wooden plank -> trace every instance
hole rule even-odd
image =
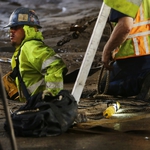
[[[84,86],[87,79],[88,74],[95,56],[99,43],[103,33],[104,28],[106,24],[110,11],[111,8],[108,6],[103,3],[105,2],[103,2],[97,19],[92,35],[87,48],[84,58],[79,71],[75,84],[72,91],[72,94],[75,98],[77,102],[78,103],[80,99],[82,91],[83,91]]]

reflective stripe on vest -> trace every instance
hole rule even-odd
[[[46,90],[47,88],[50,89],[62,89],[63,87],[63,81],[57,82],[47,82],[45,83],[44,79],[41,79],[41,80],[34,84],[28,87],[27,89],[29,93],[30,94],[34,92],[38,87],[42,86],[46,86]]]
[[[46,85],[44,78],[34,84],[28,87],[27,88],[27,89],[29,93],[30,94],[34,92],[38,87],[44,85],[42,86]]]
[[[113,52],[113,55],[114,59],[121,59],[126,58],[139,56],[148,55],[150,54],[150,23],[149,18],[150,20],[150,15],[148,11],[147,10],[143,10],[143,7],[148,4],[149,7],[150,5],[150,4],[149,0],[143,0],[143,2],[140,7],[136,17],[134,21],[133,27],[127,39],[122,45],[121,47]]]
[[[140,5],[141,5],[142,1],[143,0],[114,0],[116,1],[112,0],[104,0],[105,4],[116,10],[128,15],[129,16],[133,17],[133,19],[136,15]]]
[[[45,71],[46,68],[52,63],[59,58],[61,57],[57,54],[53,56],[43,62],[41,69],[42,71],[41,72]]]
[[[50,89],[62,89],[63,87],[63,81],[59,81],[61,82],[47,82],[46,85],[46,90],[47,88]]]

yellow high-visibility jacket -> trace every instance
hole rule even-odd
[[[25,25],[23,28],[25,32],[25,39],[24,39],[19,47],[17,47],[13,55],[11,66],[12,64],[12,69],[16,66],[16,62],[15,59],[17,56],[19,51],[20,51],[19,58],[19,68],[21,76],[25,84],[30,95],[37,94],[35,93],[41,92],[44,90],[48,90],[53,96],[57,95],[60,90],[63,89],[63,72],[66,67],[64,63],[60,57],[55,53],[53,49],[49,48],[48,46],[44,44],[43,39],[42,33],[38,31],[35,31],[35,29],[36,28]],[[16,80],[17,86],[19,90],[19,94],[20,98],[21,101],[25,101],[25,98],[22,92],[21,86],[17,78]]]
[[[114,50],[113,54],[113,58],[116,60],[119,59],[123,59],[133,57],[137,57],[146,55],[150,55],[150,1],[148,0],[143,0],[142,4],[141,4],[136,16],[134,20],[133,28],[131,30],[127,38],[127,39],[118,49]]]
[[[140,5],[141,5],[141,4],[143,0],[114,0],[116,1],[112,0],[104,0],[104,3],[114,9],[118,11],[123,13],[124,14],[125,14],[134,18],[136,15]]]

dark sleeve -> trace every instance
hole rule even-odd
[[[110,16],[109,15],[109,20],[112,22],[118,22],[119,19],[123,17],[127,16],[129,15],[126,15],[120,12],[113,9],[111,9]]]

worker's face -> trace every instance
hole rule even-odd
[[[10,39],[12,46],[16,47],[20,45],[23,40],[25,36],[25,33],[23,29],[23,26],[16,26],[14,27],[10,27]]]

